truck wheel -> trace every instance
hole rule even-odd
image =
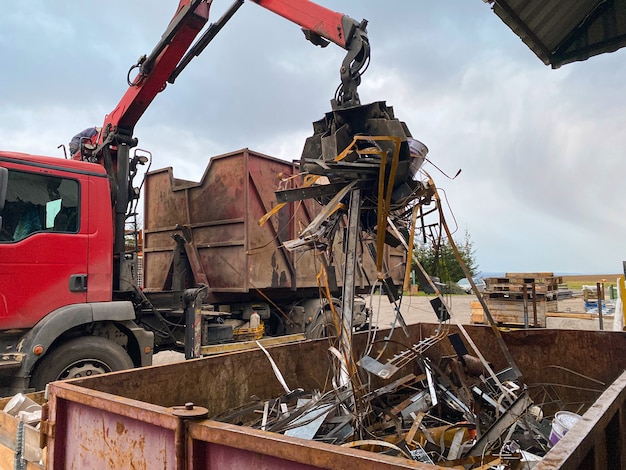
[[[36,365],[29,384],[36,390],[43,390],[48,382],[81,377],[88,377],[94,375],[133,368],[134,364],[124,349],[116,343],[101,337],[92,336],[76,338],[58,346],[48,354]]]
[[[332,311],[328,310],[324,310],[318,314],[314,321],[307,327],[306,332],[307,339],[315,339],[331,337],[337,337],[337,328],[333,319]]]

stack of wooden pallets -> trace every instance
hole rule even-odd
[[[505,277],[485,278],[486,287],[482,295],[485,302],[495,322],[499,324],[506,325],[537,327],[546,327],[546,320],[547,312],[557,310],[558,286],[562,281],[562,277],[555,277],[553,273],[547,272],[543,273],[506,273]],[[479,302],[472,302],[472,323],[487,323],[483,310]]]

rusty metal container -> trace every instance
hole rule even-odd
[[[230,302],[235,296],[238,302],[261,291],[271,298],[291,297],[294,293],[318,288],[316,277],[320,270],[320,259],[312,251],[291,253],[282,246],[284,242],[296,238],[318,213],[321,206],[312,200],[288,204],[261,227],[258,222],[265,214],[276,206],[275,190],[297,187],[301,183],[296,164],[245,149],[212,157],[200,181],[196,182],[174,178],[172,167],[150,172],[145,180],[144,241],[144,288],[149,292],[171,290],[171,271],[174,260],[175,234],[186,236],[188,244],[187,251],[193,272],[193,283],[206,283],[209,287],[209,302]],[[365,289],[376,280],[376,270],[370,255],[361,246],[359,250],[362,267],[357,274],[356,286]],[[386,263],[396,284],[400,284],[404,274],[404,254],[387,249]],[[334,249],[334,271],[331,275],[340,287],[342,259],[341,249]],[[337,245],[342,242],[339,235]]]
[[[206,408],[209,416],[247,403],[252,395],[265,399],[281,395],[283,390],[271,371],[263,351],[253,350],[57,383],[49,385],[48,469],[94,468],[132,468],[195,469],[225,468],[292,469],[355,469],[443,468],[404,459],[254,430],[203,419],[186,419],[176,414],[174,407],[189,403]],[[626,333],[564,330],[519,330],[502,332],[502,336],[523,375],[532,399],[541,402],[547,387],[556,390],[562,403],[583,404],[583,427],[565,435],[536,468],[592,469],[625,468],[626,416],[626,367]],[[324,390],[329,367],[328,340],[313,340],[294,344],[271,347],[270,352],[289,386]],[[498,370],[508,367],[491,329],[483,326],[467,326],[466,330],[487,360]],[[388,355],[396,354],[399,343],[408,344],[433,335],[437,325],[416,324],[409,326],[410,340],[396,330]],[[427,355],[434,360],[455,353],[445,338],[429,349]],[[367,337],[361,333],[354,336],[354,351],[363,351]],[[605,385],[591,390],[588,378]],[[555,412],[548,404],[544,413]],[[454,326],[449,333],[459,332]]]

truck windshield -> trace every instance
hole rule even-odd
[[[42,231],[76,233],[79,227],[78,213],[79,191],[79,183],[75,180],[34,173],[13,170],[9,169],[6,190],[6,198],[4,207],[0,212],[2,226],[0,232],[0,242],[14,242],[19,241],[34,233]]]

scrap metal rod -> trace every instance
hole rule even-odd
[[[341,340],[342,352],[348,364],[352,364],[352,333],[353,327],[352,322],[354,306],[355,280],[355,273],[357,257],[357,244],[359,229],[361,194],[360,190],[356,189],[351,191],[348,216],[348,228],[345,252],[342,300],[342,317]],[[346,371],[347,375],[342,377],[342,381],[341,385],[349,386],[350,382],[349,371]]]
[[[471,285],[474,292],[478,291],[471,274],[461,256],[457,246],[453,239],[452,234],[445,220],[440,197],[436,186],[433,180],[429,176],[429,183],[434,187],[434,194],[440,216],[440,219],[456,258],[464,273]],[[514,374],[521,380],[522,374],[502,337],[501,333],[496,324],[482,296],[477,294],[478,301],[479,301],[493,331],[497,341]]]

